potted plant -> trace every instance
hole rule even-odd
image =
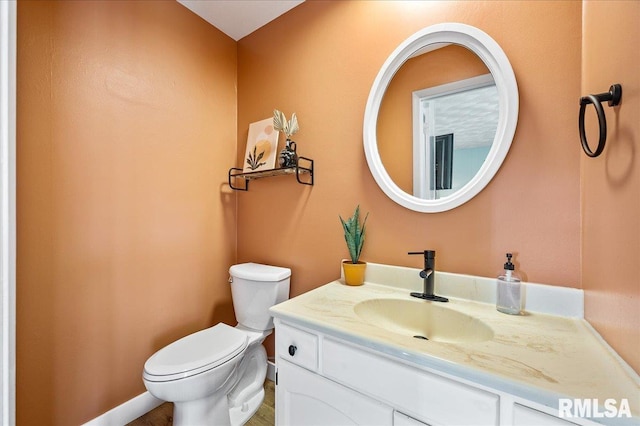
[[[364,281],[364,275],[366,267],[366,263],[359,260],[365,240],[366,222],[368,216],[368,212],[361,224],[360,222],[360,210],[358,205],[351,217],[345,220],[340,216],[340,220],[344,230],[344,234],[351,260],[344,260],[342,264],[345,278],[345,283],[349,285],[362,285]]]

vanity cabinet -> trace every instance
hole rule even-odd
[[[506,426],[547,425],[569,426],[575,424],[525,405],[526,401],[480,385],[421,367],[374,350],[276,318],[276,425],[285,426],[318,425],[379,425],[396,426],[445,425]]]
[[[319,350],[321,337],[317,334],[294,327],[276,320],[276,362],[277,366],[276,379],[276,424],[296,426],[301,425],[370,425],[391,426],[393,410],[388,406],[334,382],[319,374]]]
[[[394,426],[430,426],[425,423],[419,421],[401,413],[394,410],[393,423]]]
[[[278,362],[278,372],[276,425],[312,425],[324,426],[333,425],[357,425],[388,426],[392,425],[393,409],[388,406],[338,384],[319,375],[297,366],[287,361]]]
[[[407,426],[456,424],[497,425],[499,397],[495,394],[433,374],[368,351],[343,341],[304,329],[276,320],[276,366],[277,376],[276,399],[276,424],[293,426],[314,424],[327,426],[332,425],[402,425]]]
[[[574,426],[577,424],[537,410],[516,403],[513,407],[513,426]]]

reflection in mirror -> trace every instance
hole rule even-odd
[[[405,192],[423,199],[435,199],[452,194],[466,184],[478,171],[490,148],[496,133],[499,108],[496,88],[492,77],[483,61],[472,51],[463,46],[452,44],[437,44],[421,50],[402,65],[391,80],[382,100],[377,124],[378,148],[383,163],[392,180]],[[453,132],[453,153],[445,158],[452,163],[443,162],[441,167],[436,173],[436,164],[445,159],[435,153],[447,154],[447,150],[441,150],[443,137]],[[493,94],[490,100],[477,97],[490,89],[479,89],[493,84]],[[480,132],[492,134],[488,141],[471,140]],[[443,185],[438,185],[437,179],[449,178],[449,171],[452,178]],[[477,155],[483,155],[478,164],[478,157],[471,155],[474,150]],[[480,113],[487,106],[487,114]],[[487,122],[484,115],[492,115]]]
[[[460,23],[444,23],[427,27],[405,40],[389,57],[382,67],[372,86],[365,110],[363,137],[366,158],[373,176],[380,187],[392,200],[412,210],[429,213],[446,211],[469,201],[485,187],[497,172],[506,156],[514,136],[518,115],[518,92],[514,74],[506,55],[493,39],[479,29]]]
[[[413,99],[413,196],[425,199],[435,199],[453,194],[469,182],[480,170],[494,141],[498,123],[499,111],[498,92],[491,74],[484,75],[414,92]]]

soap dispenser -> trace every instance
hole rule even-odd
[[[519,315],[522,309],[521,288],[521,281],[519,276],[514,272],[515,268],[513,263],[511,261],[512,257],[511,253],[506,253],[507,261],[504,265],[504,274],[499,276],[497,280],[497,300],[496,307],[498,311],[508,314]]]

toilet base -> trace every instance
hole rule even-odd
[[[211,396],[197,400],[178,402],[174,402],[173,421],[174,426],[212,425],[221,426],[242,426],[258,411],[265,397],[265,392],[262,387],[239,406],[230,407],[228,398],[212,398]]]
[[[222,426],[242,426],[254,415],[264,400],[264,384],[267,368],[267,357],[266,352],[260,340],[253,342],[247,350],[239,364],[229,376],[224,384],[214,393],[199,399],[183,401],[174,401],[173,426],[211,425]]]
[[[220,426],[231,426],[227,398],[214,398],[208,397],[203,399],[181,402],[174,402],[173,421],[173,426],[213,425]]]
[[[262,390],[252,397],[241,406],[231,408],[229,411],[231,424],[233,426],[240,426],[245,424],[257,411],[261,405],[264,399],[265,393],[263,388]]]

